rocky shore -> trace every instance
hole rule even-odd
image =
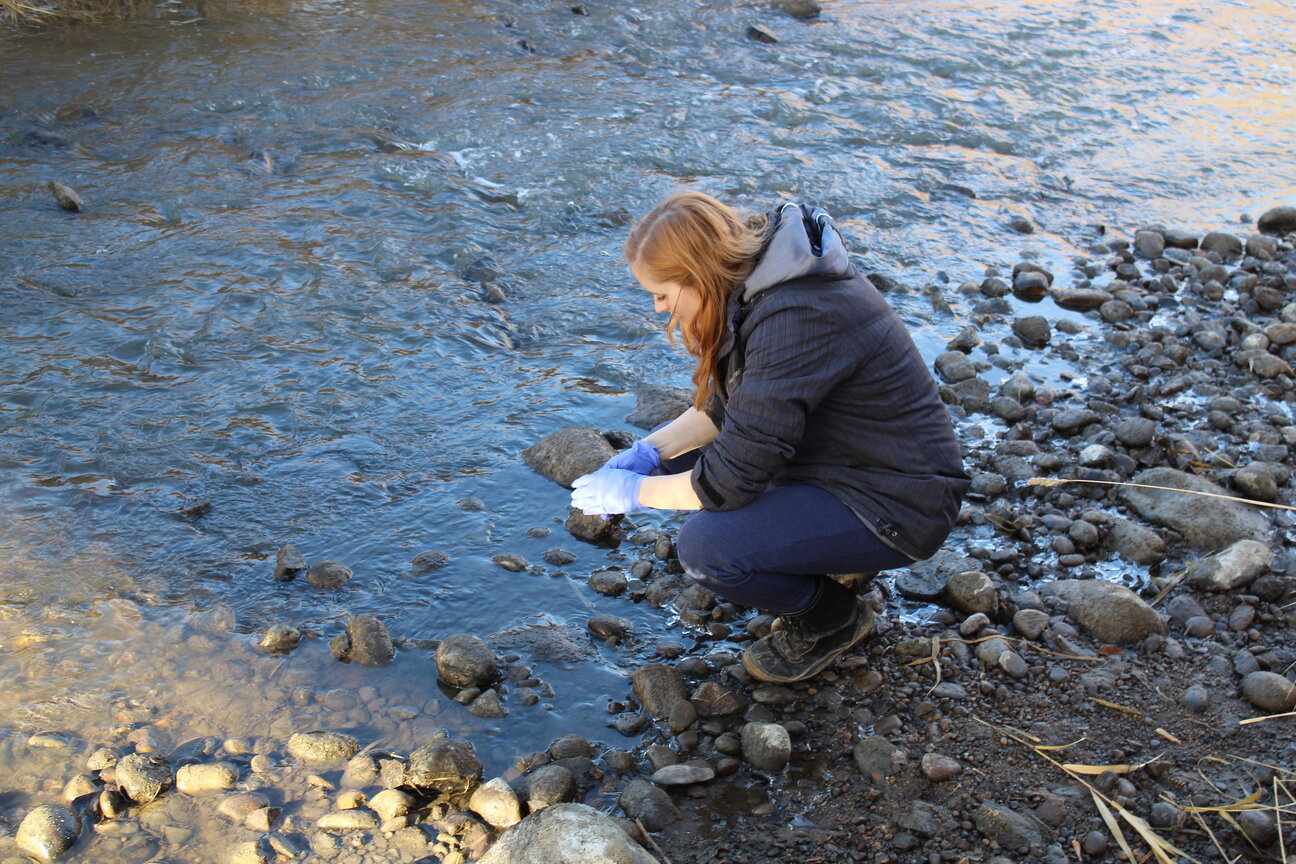
[[[337,729],[284,728],[253,740],[214,737],[164,749],[144,719],[96,742],[36,731],[25,747],[68,755],[62,793],[45,801],[5,794],[0,861],[181,859],[199,838],[229,864],[278,861],[601,862],[1115,862],[1159,848],[1168,859],[1281,861],[1296,850],[1296,684],[1296,558],[1292,557],[1291,475],[1296,434],[1296,208],[1267,211],[1249,236],[1144,227],[1128,239],[1096,233],[1091,251],[1064,279],[1029,261],[961,283],[956,294],[932,290],[933,307],[965,324],[933,364],[964,447],[973,486],[948,547],[928,562],[883,577],[850,576],[878,613],[878,634],[816,679],[786,688],[752,682],[738,661],[744,644],[767,633],[773,620],[719,600],[683,575],[670,533],[571,513],[565,525],[574,539],[557,543],[539,566],[506,551],[494,563],[511,572],[564,572],[579,541],[618,549],[607,568],[568,574],[605,596],[652,605],[679,624],[679,639],[641,639],[625,617],[593,614],[581,638],[602,645],[635,671],[609,702],[608,744],[571,735],[537,745],[501,776],[487,777],[470,743],[439,731],[400,753]],[[547,643],[460,632],[429,643],[404,640],[372,615],[354,615],[329,645],[337,660],[378,668],[405,651],[429,652],[445,688],[470,716],[525,723],[525,710],[554,696],[531,666],[544,652],[582,651],[568,630]],[[567,428],[530,448],[527,464],[564,486],[633,440],[627,433]],[[266,578],[336,591],[353,577],[343,562],[314,562],[285,546]],[[631,421],[644,429],[679,412],[683,393],[646,387]],[[254,637],[265,654],[294,652],[303,634],[275,623]],[[217,605],[189,621],[197,632],[229,632],[233,613]],[[447,555],[427,551],[412,561],[412,572],[429,573],[451,563]],[[1021,315],[1008,297],[1048,301],[1041,315]]]

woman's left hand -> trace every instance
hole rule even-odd
[[[647,509],[639,502],[639,490],[645,476],[629,470],[604,468],[573,480],[572,505],[587,515],[605,515],[634,513]]]

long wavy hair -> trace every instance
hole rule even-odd
[[[656,281],[677,283],[698,293],[698,313],[682,325],[673,313],[666,332],[673,345],[676,329],[680,332],[686,349],[698,360],[692,378],[695,387],[694,404],[702,411],[716,389],[718,352],[726,328],[725,316],[729,295],[751,271],[764,240],[766,216],[747,216],[710,196],[696,191],[681,191],[670,195],[635,225],[624,244],[624,256],[630,264]]]

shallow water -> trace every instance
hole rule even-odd
[[[1123,3],[828,2],[820,19],[806,23],[741,3],[574,4],[349,0],[342,2],[165,3],[120,26],[0,35],[0,552],[5,561],[0,623],[2,766],[17,791],[39,799],[119,725],[149,723],[172,747],[201,736],[261,736],[298,728],[341,728],[399,751],[438,726],[473,739],[491,774],[568,731],[623,744],[608,724],[607,700],[623,698],[635,650],[587,647],[587,660],[533,664],[557,694],[497,722],[475,719],[438,689],[429,651],[408,648],[385,670],[339,665],[326,648],[349,614],[375,612],[405,640],[571,625],[578,635],[591,608],[634,619],[641,648],[666,632],[662,613],[593,594],[583,580],[610,555],[564,534],[567,493],[525,469],[518,452],[560,426],[622,427],[642,382],[688,383],[687,358],[672,350],[618,255],[628,221],[672,189],[690,185],[757,209],[785,196],[818,202],[835,214],[861,266],[893,275],[906,289],[891,295],[930,360],[965,323],[926,296],[1029,256],[1052,266],[1061,282],[1104,225],[1125,236],[1144,223],[1246,232],[1238,217],[1296,200],[1289,131],[1296,126],[1296,11],[1283,2]],[[355,580],[338,593],[271,581],[274,553],[283,542],[353,567]],[[287,658],[261,656],[253,646],[270,622],[290,623],[316,636]],[[579,555],[563,573],[507,573],[490,560],[505,551],[536,562],[555,545]],[[234,633],[198,634],[190,616],[219,603],[235,610]],[[75,733],[70,753],[32,755],[26,736],[49,727]],[[59,213],[44,185],[55,178],[80,190],[86,212]],[[408,561],[431,548],[451,555],[448,568],[415,578]],[[483,260],[509,297],[499,306],[482,302]],[[777,46],[743,36],[757,22],[779,34]],[[1029,236],[1007,227],[1015,214],[1038,226]]]

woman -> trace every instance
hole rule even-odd
[[[762,681],[788,683],[812,677],[874,629],[869,607],[828,573],[877,572],[932,556],[952,529],[967,482],[949,418],[927,368],[899,318],[867,279],[855,270],[828,213],[787,203],[761,219],[745,220],[730,207],[700,192],[674,193],[637,224],[623,247],[633,275],[653,299],[655,312],[668,314],[671,339],[677,327],[696,362],[694,407],[573,484],[572,504],[589,514],[631,513],[644,509],[700,510],[683,524],[676,544],[682,565],[692,578],[728,601],[780,613],[782,625],[743,654],[746,671]]]

